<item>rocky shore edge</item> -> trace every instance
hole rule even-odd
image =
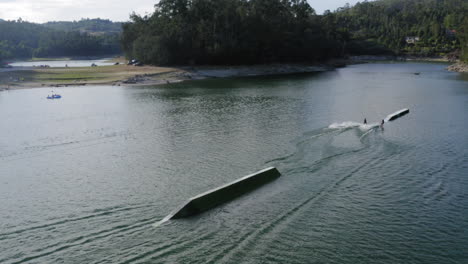
[[[294,74],[320,72],[332,70],[337,67],[346,66],[338,61],[334,61],[329,63],[321,65],[284,64],[255,65],[245,66],[219,66],[175,67],[178,69],[172,72],[157,74],[151,74],[137,75],[117,83],[113,83],[113,85],[154,85],[179,82],[190,80],[198,80],[210,78],[246,77],[251,76],[264,76],[271,75]]]
[[[458,62],[454,64],[449,66],[447,69],[450,71],[464,73],[468,73],[468,63]]]

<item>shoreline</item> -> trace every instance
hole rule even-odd
[[[468,73],[468,63],[458,62],[456,63],[451,65],[446,69],[453,72],[465,73]]]
[[[191,67],[187,66],[173,67],[141,66],[142,67],[124,65],[110,66],[66,68],[47,68],[19,67],[0,70],[0,90],[7,90],[37,88],[48,87],[67,87],[95,85],[102,86],[144,86],[159,85],[180,82],[191,80],[198,80],[210,78],[244,77],[253,76],[284,75],[286,74],[307,73],[330,71],[341,65],[335,62],[324,64],[276,64],[260,65],[238,66],[201,66]]]
[[[359,56],[350,56],[348,65],[353,64],[367,63],[383,61],[390,62],[390,61],[401,62],[423,62],[446,63],[450,63],[446,70],[454,72],[464,73],[468,73],[468,63],[461,62],[460,60],[456,60],[445,57],[427,57],[405,56],[396,56],[388,55],[390,56],[382,55],[363,55]]]
[[[387,56],[369,56],[353,56],[346,59],[334,59],[322,64],[271,64],[231,66],[189,66],[169,67],[147,66],[130,66],[123,64],[111,66],[56,68],[23,67],[5,68],[0,69],[0,91],[7,90],[53,87],[102,86],[146,86],[167,84],[193,80],[198,80],[212,78],[219,78],[261,76],[284,75],[289,74],[323,72],[332,70],[349,65],[382,61],[412,61],[449,63],[448,58],[430,57],[422,58]],[[468,64],[458,62],[449,66],[446,70],[458,72],[468,72]]]
[[[357,56],[350,56],[349,59],[350,61],[361,62],[368,62],[387,61],[416,62],[433,62],[454,63],[458,61],[447,57],[435,56],[429,57],[407,56],[384,55],[361,55]]]

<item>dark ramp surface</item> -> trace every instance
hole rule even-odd
[[[409,113],[409,109],[405,108],[405,109],[400,110],[387,116],[385,120],[385,121],[389,122],[387,121],[393,121]]]
[[[281,175],[277,169],[273,167],[268,168],[243,177],[232,182],[208,191],[191,198],[179,208],[164,219],[168,220],[189,217],[209,210],[224,203],[234,200],[234,199],[258,188],[276,179]]]
[[[357,65],[322,74],[213,80],[146,88],[100,87],[65,88],[54,91],[63,95],[61,100],[46,100],[49,88],[0,92],[0,263],[258,263],[434,263],[466,263],[468,252],[468,124],[468,84],[460,74],[446,72],[443,64],[394,63]],[[187,199],[269,166],[277,167],[283,176],[257,190],[200,215],[153,226]],[[383,117],[401,108],[412,109],[410,114],[386,124],[383,131],[378,126]],[[369,125],[360,124],[366,116]]]

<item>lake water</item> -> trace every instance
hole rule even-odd
[[[21,61],[8,64],[14,67],[38,67],[41,65],[48,65],[51,67],[66,67],[66,65],[69,67],[90,67],[93,63],[97,65],[98,66],[107,66],[115,64],[113,62],[109,62],[110,59],[98,59],[94,60],[65,60],[43,61]]]
[[[101,87],[53,88],[64,97],[58,100],[46,100],[50,87],[0,92],[0,263],[382,263],[468,263],[468,83],[465,75],[445,71],[446,65],[425,63],[376,63],[351,66],[333,71],[315,74],[204,80],[153,87]],[[269,166],[276,166],[282,174],[279,179],[247,195],[195,217],[154,225],[190,197]],[[410,114],[385,124],[384,129],[373,126],[389,114],[403,108],[410,108]],[[366,127],[360,124],[365,117],[370,124]]]

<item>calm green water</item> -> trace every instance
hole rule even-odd
[[[54,91],[63,95],[61,100],[46,100],[51,88],[0,92],[0,263],[424,263],[468,263],[468,83],[464,75],[444,71],[444,64],[391,63],[358,65],[320,74],[207,80],[144,88],[106,87],[66,88]],[[268,166],[276,166],[282,173],[282,177],[256,191],[196,217],[154,225],[188,198]],[[410,108],[410,114],[385,125],[383,129],[358,124],[366,117],[369,123],[377,123],[389,114],[403,108]]]

